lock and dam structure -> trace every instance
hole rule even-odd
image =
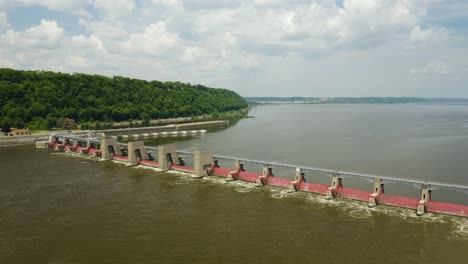
[[[109,137],[98,134],[85,136],[72,134],[52,134],[47,141],[38,142],[37,146],[43,146],[54,150],[78,153],[95,157],[101,160],[111,160],[123,162],[130,166],[148,166],[158,168],[163,171],[172,170],[192,174],[193,178],[212,176],[224,177],[228,181],[243,181],[250,182],[259,187],[266,186],[273,186],[286,189],[290,192],[308,192],[323,195],[325,199],[350,199],[366,202],[369,207],[384,205],[413,209],[417,215],[421,216],[427,213],[437,213],[464,217],[468,217],[468,186],[464,185],[441,183],[357,173],[286,164],[216,155],[210,149],[198,150],[193,152],[177,150],[174,145],[164,145],[157,147],[144,145],[144,141],[131,141],[127,143],[118,142],[116,137]],[[440,201],[433,198],[435,192],[456,193],[464,197],[455,202],[447,201]],[[399,188],[416,190],[416,196],[398,194]]]
[[[229,124],[229,120],[217,120],[213,121],[196,122],[177,124],[172,124],[161,126],[140,127],[130,128],[108,129],[97,130],[79,131],[72,132],[74,135],[85,136],[88,134],[104,134],[107,136],[115,136],[120,137],[125,140],[146,139],[150,138],[171,137],[176,137],[195,136],[204,134],[206,132],[205,128],[218,127],[222,127]],[[49,137],[49,133],[42,133],[44,134],[39,134],[23,136],[8,136],[0,137],[0,147],[7,147],[11,146],[35,144],[37,142],[46,142]],[[182,121],[186,118],[180,119],[169,119],[166,121]]]

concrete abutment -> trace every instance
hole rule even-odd
[[[342,180],[338,173],[335,172],[332,177],[331,185],[328,189],[326,193],[326,199],[331,199],[336,198],[339,189],[342,185]]]
[[[288,188],[290,193],[298,191],[300,189],[300,185],[303,181],[304,183],[304,174],[301,170],[301,168],[296,168],[295,173],[294,180],[289,184]]]
[[[174,145],[164,145],[159,147],[158,159],[160,164],[160,168],[163,170],[167,170],[171,169],[172,165],[177,163],[176,162],[180,159],[179,158],[178,154]]]
[[[368,207],[372,208],[373,207],[377,206],[379,204],[381,196],[383,193],[383,185],[381,182],[381,181],[380,177],[376,177],[375,180],[374,184],[373,193],[369,195],[368,202]]]
[[[212,173],[214,161],[212,150],[207,149],[205,150],[196,150],[194,153],[194,178],[199,178],[207,176]]]
[[[141,160],[147,160],[149,159],[148,154],[144,146],[144,142],[142,141],[134,141],[128,143],[128,160],[131,166],[132,165],[137,165],[139,164]]]
[[[428,186],[427,185],[423,185],[422,187],[420,200],[419,200],[417,208],[417,215],[420,216],[424,215],[427,211],[427,204],[429,200],[430,202],[431,196],[431,191],[430,191]]]
[[[226,181],[233,181],[238,179],[241,171],[244,171],[243,164],[240,163],[240,160],[235,160],[234,163],[234,170],[229,172],[228,176],[227,177]]]
[[[104,138],[101,142],[101,147],[100,149],[102,154],[101,155],[101,159],[104,160],[111,160],[115,154],[116,155],[120,156],[123,154],[122,153],[119,146],[117,142],[117,139],[112,137],[107,137],[109,138]]]

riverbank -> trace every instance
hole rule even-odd
[[[169,118],[165,119],[141,120],[133,120],[118,122],[114,122],[110,121],[108,122],[98,121],[91,123],[89,122],[78,125],[78,128],[83,129],[108,129],[129,128],[149,126],[157,126],[171,124],[176,124],[207,121],[224,120],[238,119],[246,117],[249,111],[249,108],[243,108],[243,109],[234,111],[224,112],[207,115],[188,117]]]

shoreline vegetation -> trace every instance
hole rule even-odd
[[[26,128],[30,130],[71,129],[81,128],[86,129],[94,129],[114,127],[118,128],[126,126],[147,126],[153,124],[159,124],[157,120],[179,118],[185,118],[190,121],[218,119],[233,115],[247,115],[240,110],[248,108],[248,103],[239,95],[233,91],[220,88],[211,88],[203,85],[177,82],[148,81],[117,76],[109,77],[105,76],[76,73],[71,74],[47,71],[29,71],[0,68],[0,126],[4,133],[13,127],[18,128]]]
[[[239,110],[210,114],[212,115],[207,115],[188,117],[184,117],[161,119],[154,119],[148,121],[144,120],[133,120],[117,122],[103,122],[97,121],[93,123],[85,123],[80,125],[79,124],[77,128],[81,130],[102,129],[108,129],[131,128],[135,127],[158,126],[172,124],[190,123],[197,122],[209,121],[226,120],[235,120],[243,118],[248,118],[249,108],[244,108]]]
[[[455,104],[468,104],[468,99],[462,98],[429,98],[407,97],[243,97],[250,105],[269,104],[393,104],[416,103],[432,103]]]
[[[81,125],[77,125],[76,129],[68,129],[58,128],[46,130],[31,130],[31,136],[39,135],[43,135],[47,134],[51,132],[69,132],[90,131],[104,129],[136,128],[140,127],[155,126],[162,126],[172,124],[194,123],[198,122],[215,121],[226,120],[231,122],[235,122],[243,118],[254,118],[248,115],[250,108],[245,108],[240,110],[220,113],[214,115],[210,115],[191,117],[186,117],[162,119],[150,120],[148,124],[143,121],[145,120],[137,120],[118,122],[112,123],[96,122],[91,124]],[[10,138],[10,136],[6,136],[0,133],[0,138]]]

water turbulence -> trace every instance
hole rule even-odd
[[[368,207],[373,208],[379,205],[388,205],[416,210],[418,216],[431,212],[463,216],[468,216],[468,205],[450,203],[443,201],[434,201],[431,196],[433,190],[457,191],[468,194],[468,186],[428,182],[383,176],[378,176],[342,171],[267,162],[249,159],[244,159],[215,155],[209,150],[196,151],[192,153],[187,151],[177,151],[173,145],[168,145],[157,147],[145,147],[143,141],[136,141],[125,144],[116,142],[116,138],[92,139],[83,139],[65,134],[61,136],[62,145],[58,143],[59,137],[56,136],[54,142],[49,143],[49,147],[55,149],[66,149],[71,139],[80,147],[80,141],[87,140],[88,151],[84,152],[74,149],[81,155],[90,153],[93,158],[109,159],[132,166],[141,165],[155,167],[163,171],[172,170],[194,174],[192,178],[200,178],[211,175],[225,177],[227,182],[239,192],[250,192],[256,188],[251,187],[272,186],[286,188],[290,194],[300,191],[324,195],[326,199],[343,198],[360,201],[367,202]],[[408,189],[398,185],[405,185],[420,189],[421,194],[415,197],[408,196]],[[362,215],[370,215],[370,209],[365,209]],[[285,197],[282,192],[273,197]],[[370,192],[358,187],[366,186]],[[100,150],[94,149],[99,144]],[[256,185],[247,184],[243,182],[250,182]],[[227,169],[233,165],[233,170]],[[118,151],[120,155],[116,155],[115,151]],[[394,190],[393,194],[388,190]]]

